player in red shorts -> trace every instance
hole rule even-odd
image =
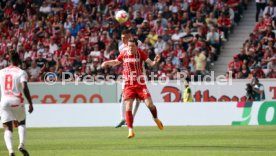
[[[133,138],[135,135],[133,129],[133,121],[132,108],[133,102],[137,97],[141,100],[145,101],[145,103],[149,109],[159,129],[162,130],[163,126],[162,122],[158,118],[157,114],[157,110],[153,102],[151,96],[146,86],[143,71],[143,62],[145,62],[152,67],[156,65],[160,61],[160,57],[158,54],[152,62],[146,53],[136,47],[138,44],[136,39],[130,39],[128,42],[128,48],[121,53],[116,60],[107,61],[102,63],[102,68],[105,68],[109,66],[115,66],[123,63],[124,70],[123,71],[123,78],[125,82],[125,86],[123,94],[126,107],[126,120],[129,131],[128,138]]]

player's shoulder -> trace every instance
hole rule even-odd
[[[27,75],[27,72],[26,71],[19,68],[20,74],[23,75]]]
[[[137,51],[141,54],[145,54],[147,53],[143,50],[139,48],[138,49]]]
[[[125,44],[121,44],[119,47],[119,52],[121,53],[128,48],[127,47]]]
[[[25,71],[20,68],[16,66],[9,66],[0,70],[0,74],[6,74],[19,75],[23,74]]]
[[[22,75],[26,74],[26,71],[21,69],[20,67],[14,66],[13,69],[15,70],[18,75]]]

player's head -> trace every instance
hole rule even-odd
[[[186,80],[184,80],[184,86],[187,87],[189,86],[189,82]]]
[[[121,33],[121,39],[124,44],[127,44],[129,39],[130,39],[131,35],[130,31],[128,30],[123,30]]]
[[[11,64],[16,66],[20,64],[21,61],[19,55],[15,50],[11,50],[10,52],[9,50],[9,56]]]
[[[128,42],[128,47],[131,53],[133,53],[137,50],[138,42],[136,39],[129,39]]]

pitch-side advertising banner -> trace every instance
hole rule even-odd
[[[99,103],[117,103],[121,97],[122,87],[120,83],[108,84],[101,84],[69,83],[64,84],[60,83],[56,83],[55,85],[51,85],[43,83],[29,83],[31,93],[34,104],[77,104],[84,103],[88,104]],[[245,88],[247,83],[250,83],[250,80],[233,80],[230,82],[227,81],[218,83],[214,81],[212,82],[205,82],[191,83],[190,87],[192,91],[193,97],[195,102],[207,102],[224,101],[228,102],[233,101],[244,101],[246,92]],[[183,81],[171,81],[169,82],[153,82],[155,83],[149,82],[147,84],[148,88],[152,96],[154,102],[180,102],[184,88]],[[276,84],[275,80],[259,80],[264,85],[266,100],[276,100]]]
[[[168,104],[160,103],[156,104],[158,111],[159,118],[161,119],[165,126],[208,125],[276,125],[276,101],[266,101],[264,102],[212,102],[202,103],[204,102],[196,103],[172,103]],[[115,126],[120,119],[120,113],[118,104],[111,103],[103,104],[96,103],[91,105],[84,104],[72,105],[48,105],[38,104],[34,106],[34,112],[27,115],[28,127],[82,127],[105,126]],[[141,103],[135,118],[134,126],[156,126],[149,111],[145,105]]]
[[[79,84],[71,83],[64,84],[60,83],[56,83],[55,85],[50,85],[42,83],[30,83],[29,86],[33,101],[34,104],[69,104],[84,103],[88,104],[99,103],[107,103],[116,102],[117,98],[117,90],[116,85],[88,85],[84,83],[77,83]]]

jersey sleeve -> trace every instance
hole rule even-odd
[[[22,83],[23,82],[27,82],[28,80],[28,76],[26,72],[24,71],[23,71],[20,77],[20,82]]]
[[[124,53],[123,52],[121,53],[120,54],[117,58],[118,61],[123,62],[123,55]]]
[[[140,51],[141,59],[142,61],[146,61],[149,57],[148,56],[144,51],[140,50],[138,51]]]

